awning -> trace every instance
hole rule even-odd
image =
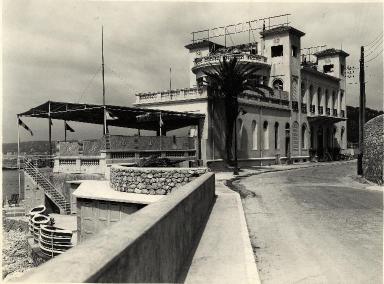
[[[184,112],[179,112],[142,108],[106,105],[105,109],[114,119],[108,121],[108,125],[113,126],[158,131],[160,122],[160,114],[161,112],[162,128],[167,131],[198,124],[200,120],[204,118],[205,114],[200,114]],[[47,118],[70,121],[103,125],[104,111],[104,106],[102,105],[59,102],[48,101],[25,112],[19,114],[19,116],[42,118]]]

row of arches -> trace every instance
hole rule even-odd
[[[324,105],[327,108],[337,109],[338,105],[337,101],[338,99],[338,95],[336,90],[329,91],[328,89],[320,87],[317,87],[316,91],[317,97],[317,105],[320,106]],[[311,84],[308,89],[309,90],[308,95],[309,93],[308,104],[310,105],[314,105],[315,103],[314,99],[315,93],[315,89],[312,84]],[[306,88],[305,83],[301,83],[301,96],[302,102],[306,102]],[[340,106],[342,106],[344,93],[341,89],[340,92]],[[323,98],[325,99],[324,104],[323,103]]]
[[[268,150],[272,149],[279,150],[281,146],[281,138],[285,139],[290,138],[291,128],[290,123],[285,123],[283,130],[279,122],[276,122],[271,125],[267,120],[264,120],[260,126],[256,120],[252,120],[251,125],[251,150]],[[245,138],[244,131],[245,128],[243,120],[240,117],[237,122],[239,131],[237,134],[240,141],[238,147],[239,150],[247,150],[248,146],[248,142],[244,143],[243,142]],[[308,128],[306,123],[303,123],[301,127],[301,149],[308,149]],[[292,135],[292,138],[294,145],[299,144],[299,136]],[[295,121],[292,126],[292,129],[297,129],[298,131],[299,123]],[[289,142],[285,141],[285,152],[287,152],[289,147]],[[273,144],[270,143],[270,137],[273,137]],[[270,131],[273,131],[273,135],[271,135]],[[261,128],[259,132],[259,127]]]

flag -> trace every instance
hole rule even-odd
[[[106,120],[116,120],[119,118],[113,115],[113,114],[108,111],[106,111]]]
[[[33,136],[33,133],[31,129],[19,118],[18,120],[18,124],[23,127],[23,128],[29,132],[30,132],[31,136]]]
[[[75,132],[76,131],[72,128],[65,122],[65,131]]]

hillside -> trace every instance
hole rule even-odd
[[[24,142],[20,142],[20,153],[24,152],[28,154],[37,154],[35,153],[43,154],[43,153],[47,154],[49,151],[49,142],[47,141],[28,141]],[[3,143],[3,147],[2,152],[4,154],[11,152],[17,153],[17,143]],[[55,152],[56,146],[56,142],[52,142],[52,146],[53,152]]]
[[[358,143],[359,135],[359,108],[357,107],[347,106],[347,141],[351,143]],[[366,114],[365,121],[367,122],[371,119],[379,115],[384,113],[383,111],[379,111],[368,108],[366,108]]]

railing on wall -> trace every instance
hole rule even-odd
[[[152,103],[163,102],[174,101],[187,100],[204,98],[208,97],[204,87],[200,87],[198,88],[189,88],[181,89],[166,91],[147,93],[142,93],[136,94],[136,104],[141,104]]]

